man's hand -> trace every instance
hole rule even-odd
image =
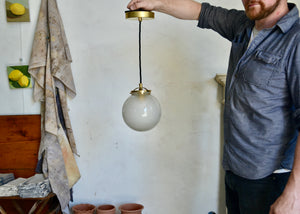
[[[269,214],[300,214],[300,194],[296,187],[295,177],[292,172],[291,174],[288,183],[284,191],[281,196],[277,199],[273,205],[271,206]]]
[[[292,196],[283,196],[283,195],[279,197],[271,207],[270,212],[269,214],[299,214],[300,212],[300,201],[294,197]]]
[[[127,8],[131,10],[135,10],[142,9],[150,11],[153,10],[158,10],[157,6],[154,5],[159,4],[159,1],[151,0],[131,0],[127,6]]]

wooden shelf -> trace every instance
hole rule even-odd
[[[48,196],[41,198],[22,198],[18,196],[4,197],[0,197],[0,207],[1,205],[0,213],[2,214],[17,213],[21,214],[34,213],[38,214],[55,213],[61,213],[60,208],[60,206],[57,198],[55,194],[51,192]]]
[[[56,195],[53,193],[51,193],[45,197],[39,198],[24,198],[17,196],[7,196],[1,197],[0,195],[0,200],[45,200],[53,197]]]
[[[39,148],[41,136],[41,115],[0,115],[0,173],[14,173],[15,178],[21,177],[26,178],[33,176],[35,173],[35,169],[37,165]],[[6,197],[0,197],[0,214],[25,214],[29,213],[36,214],[40,214],[61,213],[59,202],[55,194],[51,192],[49,195],[43,198],[22,198],[18,196]]]

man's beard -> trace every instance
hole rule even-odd
[[[252,20],[260,20],[265,18],[274,12],[275,10],[278,6],[281,0],[276,0],[275,4],[266,9],[264,2],[258,1],[252,1],[250,2],[255,2],[259,4],[260,6],[260,8],[258,12],[256,7],[250,8],[249,9],[247,4],[245,7],[245,11],[248,18]]]

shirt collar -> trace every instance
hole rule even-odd
[[[292,3],[288,3],[289,10],[290,10],[288,14],[287,14],[282,18],[280,19],[276,25],[280,28],[283,33],[285,33],[294,25],[297,20],[299,20],[299,12],[296,5]]]

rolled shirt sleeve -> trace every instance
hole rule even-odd
[[[291,55],[288,61],[287,68],[288,66],[287,73],[287,77],[289,84],[290,93],[293,101],[294,107],[294,115],[293,113],[296,128],[300,131],[300,34],[297,38],[296,36],[294,43],[295,45],[291,52]]]

